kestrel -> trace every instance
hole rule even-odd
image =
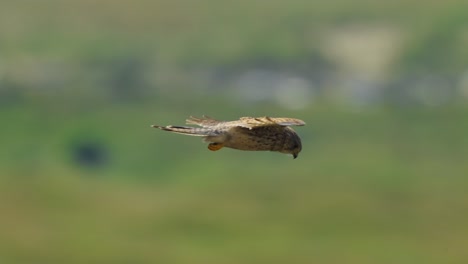
[[[289,126],[302,126],[306,123],[300,119],[290,118],[258,117],[259,118],[247,117],[242,117],[238,120],[232,121],[219,121],[203,115],[203,118],[190,117],[185,123],[201,126],[201,128],[185,126],[164,126],[152,125],[152,127],[167,131],[186,135],[203,137],[205,142],[209,142],[208,149],[215,152],[223,147],[249,151],[274,151],[292,155],[295,159],[297,157],[302,148],[300,136]]]

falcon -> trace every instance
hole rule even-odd
[[[203,138],[205,142],[209,142],[208,149],[212,151],[217,151],[224,147],[247,151],[273,151],[292,155],[295,160],[302,149],[301,139],[298,135],[290,126],[302,126],[306,124],[301,119],[277,117],[242,117],[238,120],[232,121],[219,121],[206,116],[199,118],[191,116],[186,120],[186,124],[197,125],[201,127],[183,126],[166,126],[152,125],[152,127],[171,132],[192,136],[198,136]]]

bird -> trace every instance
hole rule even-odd
[[[238,120],[230,121],[220,121],[204,115],[201,119],[190,115],[185,124],[201,126],[200,127],[186,126],[166,126],[152,125],[151,127],[175,133],[193,136],[203,137],[204,141],[209,143],[207,148],[212,151],[217,151],[224,147],[240,150],[249,151],[270,151],[283,153],[292,155],[295,160],[302,149],[302,145],[300,137],[290,126],[304,126],[305,122],[299,119],[282,117],[242,117]]]

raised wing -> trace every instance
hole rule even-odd
[[[204,127],[210,127],[215,126],[222,122],[224,121],[222,121],[216,120],[210,117],[203,115],[202,118],[199,118],[191,116],[186,120],[186,124],[191,124],[198,125]]]
[[[281,117],[277,118],[273,117],[259,117],[255,118],[251,117],[243,117],[238,121],[234,121],[233,125],[244,127],[251,129],[256,127],[273,126],[301,126],[305,125],[305,122],[299,119],[291,118],[285,118]]]

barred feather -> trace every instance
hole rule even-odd
[[[212,130],[203,128],[199,128],[180,126],[161,126],[153,125],[152,127],[160,129],[166,131],[193,136],[208,136],[212,135]]]

